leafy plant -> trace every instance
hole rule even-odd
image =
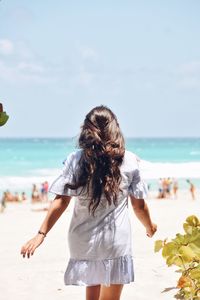
[[[170,241],[164,240],[156,240],[155,245],[154,251],[158,252],[162,249],[162,255],[165,260],[168,266],[177,266],[178,268],[177,272],[181,272],[181,276],[178,281],[177,286],[179,290],[175,297],[178,299],[193,300],[200,300],[200,220],[195,216],[193,215],[188,217],[183,225],[184,230],[186,234],[177,233],[175,238]]]

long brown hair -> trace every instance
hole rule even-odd
[[[91,194],[88,207],[90,212],[94,213],[100,202],[103,193],[110,206],[113,202],[117,206],[117,199],[120,188],[119,186],[121,181],[120,165],[122,164],[125,151],[124,139],[119,126],[116,116],[110,109],[102,105],[94,108],[86,115],[79,138],[79,146],[83,151],[79,164],[79,169],[78,176],[74,185],[66,184],[66,188],[76,189],[80,187],[86,187],[88,192],[90,191]]]

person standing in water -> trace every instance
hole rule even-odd
[[[195,200],[196,199],[195,192],[196,190],[195,185],[190,181],[192,180],[187,179],[188,180],[186,180],[188,184],[189,182],[190,187],[190,191],[192,198],[192,200]]]
[[[179,189],[178,182],[178,181],[175,177],[173,180],[173,191],[174,199],[177,199],[178,197],[178,187]]]
[[[123,136],[116,117],[110,109],[104,106],[99,106],[94,108],[86,115],[79,138],[79,150],[71,153],[64,162],[63,172],[52,184],[49,191],[56,195],[43,222],[40,227],[38,233],[21,248],[21,255],[30,258],[34,253],[36,248],[43,242],[47,234],[68,206],[73,196],[76,196],[73,214],[68,235],[70,257],[64,277],[65,285],[86,285],[86,300],[119,300],[124,285],[134,281],[134,275],[132,253],[132,239],[128,209],[128,203],[130,202],[136,215],[145,228],[148,237],[152,237],[157,230],[157,226],[152,222],[147,204],[144,199],[147,193],[147,188],[141,177],[138,159],[135,154],[126,150]]]

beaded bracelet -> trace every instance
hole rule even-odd
[[[45,238],[46,236],[47,235],[43,232],[39,230],[38,233],[38,234],[42,234]]]

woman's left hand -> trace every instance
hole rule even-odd
[[[29,257],[34,254],[35,249],[44,241],[44,235],[40,234],[37,234],[35,237],[30,240],[24,245],[23,245],[21,249],[21,253],[23,256],[24,259],[27,255],[27,258],[31,258]]]

